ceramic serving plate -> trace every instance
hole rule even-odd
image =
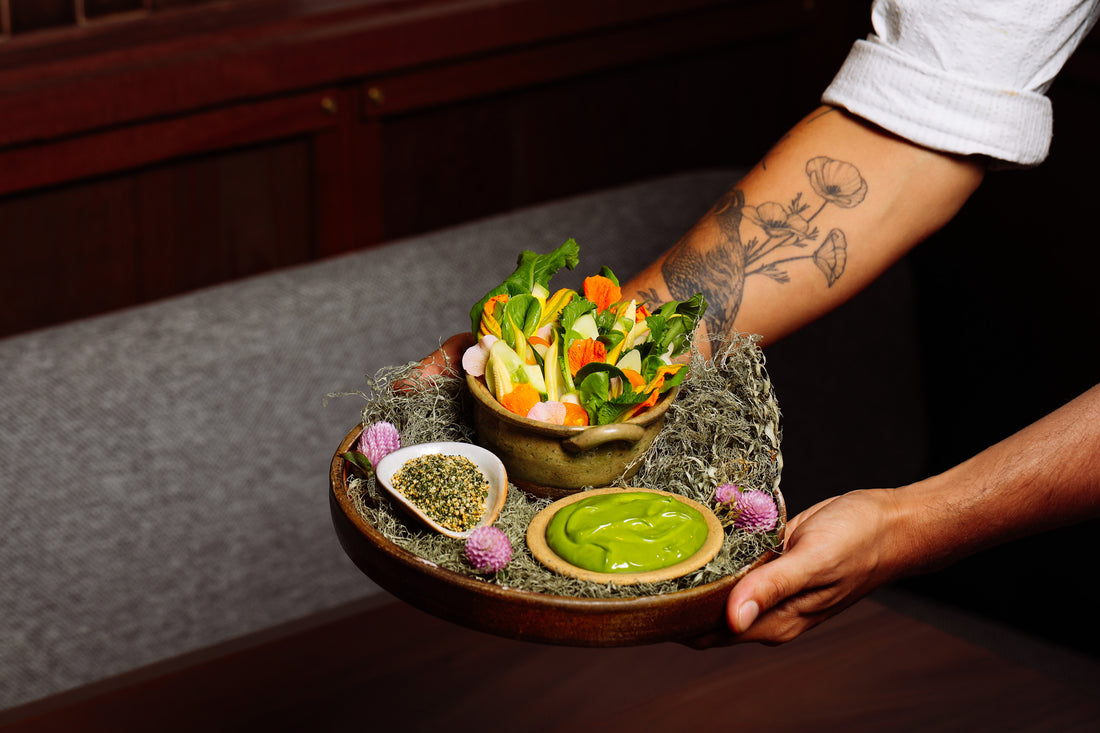
[[[338,539],[350,559],[373,581],[402,600],[426,612],[476,630],[525,641],[585,647],[620,647],[671,641],[695,645],[728,635],[725,617],[726,600],[732,587],[748,572],[771,559],[775,553],[765,554],[737,573],[700,586],[667,594],[615,599],[601,599],[557,596],[513,589],[445,569],[392,543],[357,512],[347,492],[347,462],[339,455],[351,449],[363,429],[360,424],[347,435],[330,462],[330,509]],[[782,495],[775,491],[780,513],[779,531],[782,539],[786,516]]]

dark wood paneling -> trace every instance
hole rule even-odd
[[[18,34],[76,24],[75,6],[72,0],[8,0],[12,33]]]
[[[83,11],[86,18],[91,19],[96,19],[123,13],[130,13],[145,9],[147,4],[146,0],[83,0]]]
[[[750,166],[799,115],[814,104],[814,96],[792,92],[792,99],[804,99],[805,104],[770,105],[755,99],[748,106],[741,90],[746,75],[761,59],[784,58],[771,66],[771,80],[780,88],[794,90],[811,73],[790,63],[789,36],[706,49],[659,61],[614,68],[444,106],[384,117],[382,155],[387,238],[403,236],[520,206],[680,170],[727,166]]]
[[[312,9],[318,3],[271,2],[236,2],[207,13],[153,14],[143,23],[83,32],[60,44],[26,43],[3,49],[4,63],[0,75],[0,146],[188,111],[237,100],[314,87],[337,80],[385,74],[589,34],[607,33],[641,24],[659,27],[671,18],[691,14],[697,33],[711,35],[723,26],[733,38],[762,31],[752,26],[767,17],[767,29],[808,27],[818,15],[811,5],[783,0],[782,4],[753,0],[641,0],[593,3],[588,0],[469,0],[460,3],[411,1],[336,3],[351,6],[322,13]]]
[[[135,287],[137,273],[135,255],[139,244],[133,216],[134,181],[115,178],[0,200],[0,312],[0,334],[36,328],[86,315],[131,305],[137,302]]]
[[[829,35],[824,13],[801,1],[704,0],[591,3],[578,0],[471,0],[467,2],[332,0],[243,0],[217,4],[217,10],[151,14],[145,19],[13,40],[0,46],[0,184],[10,241],[57,242],[54,255],[63,256],[64,226],[44,218],[40,230],[23,228],[24,209],[50,199],[62,220],[79,222],[86,190],[109,183],[130,194],[119,201],[117,217],[131,228],[114,245],[134,250],[110,275],[78,282],[68,310],[32,300],[48,288],[22,282],[23,316],[10,318],[1,335],[159,297],[564,195],[691,167],[747,163],[815,100],[802,94],[817,69],[806,59]],[[763,64],[782,96],[745,113],[742,102],[746,77]],[[38,277],[42,271],[9,246],[0,251],[0,267],[12,281]]]
[[[339,116],[341,107],[336,100],[344,93],[334,88],[310,93],[224,107],[180,117],[171,117],[138,125],[119,127],[55,141],[49,144],[20,147],[3,153],[0,169],[0,194],[58,183],[123,170],[187,155],[226,149],[290,135],[336,128],[343,123]]]
[[[297,137],[143,168],[135,171],[0,199],[0,285],[4,306],[0,311],[0,333],[13,333],[177,294],[203,286],[315,259],[318,255],[315,220],[318,211],[313,183],[311,138]]]
[[[310,174],[310,141],[303,137],[151,168],[135,176],[141,248],[139,299],[149,300],[280,267],[305,262],[316,256],[313,234],[314,202]]]

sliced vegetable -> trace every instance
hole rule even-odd
[[[491,393],[510,411],[544,421],[572,425],[603,424],[627,419],[654,405],[662,393],[682,382],[687,368],[673,360],[691,348],[693,334],[707,306],[701,293],[687,300],[667,302],[651,314],[646,304],[623,298],[619,280],[607,266],[584,280],[583,295],[564,287],[550,295],[549,280],[561,267],[574,268],[579,260],[579,247],[571,239],[546,256],[523,251],[511,276],[487,294],[470,310],[473,332],[484,339],[463,358],[472,366],[471,374],[482,369]],[[480,363],[486,351],[484,368]]]

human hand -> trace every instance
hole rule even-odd
[[[878,586],[901,575],[905,568],[901,559],[907,554],[902,533],[896,531],[897,501],[893,490],[861,490],[828,499],[806,510],[789,522],[783,554],[747,574],[731,591],[727,605],[727,619],[735,642],[755,641],[776,645],[789,641],[848,607]]]
[[[450,337],[433,353],[421,360],[421,371],[424,376],[431,376],[442,374],[457,376],[461,374],[461,360],[464,352],[476,343],[474,335],[469,332],[463,332]]]

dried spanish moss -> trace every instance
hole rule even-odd
[[[706,361],[696,353],[678,397],[667,413],[665,427],[642,459],[642,468],[628,484],[677,492],[710,506],[717,486],[727,482],[776,495],[782,469],[778,407],[762,354],[751,337],[738,337],[730,341],[714,342],[715,358]],[[525,539],[528,523],[551,501],[535,499],[511,485],[503,512],[495,525],[506,533],[514,549],[512,561],[500,572],[484,581],[527,591],[578,597],[609,598],[667,593],[707,583],[742,570],[767,551],[777,548],[779,532],[751,533],[729,529],[721,552],[709,565],[691,576],[661,583],[630,586],[605,585],[564,577],[545,569],[528,551]],[[445,377],[419,378],[415,362],[403,366],[385,368],[369,379],[363,416],[365,425],[381,420],[392,422],[400,431],[403,445],[442,440],[475,442],[464,380]],[[427,531],[400,515],[369,479],[354,479],[348,491],[358,511],[387,538],[411,552],[455,572],[481,578],[465,558],[463,541]]]

